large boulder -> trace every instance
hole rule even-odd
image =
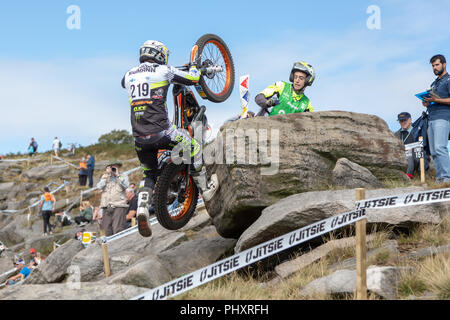
[[[0,183],[0,200],[6,200],[11,190],[14,186],[15,183],[13,182],[3,182],[5,183]]]
[[[26,171],[22,174],[22,176],[31,180],[42,180],[53,177],[59,177],[68,173],[73,169],[67,165],[45,165],[41,166],[35,167]]]
[[[215,262],[221,257],[222,257],[234,247],[236,240],[222,238],[216,231],[214,226],[210,226],[203,229],[195,239],[181,243],[180,245],[176,247],[158,254],[158,258],[172,276],[175,278],[187,273],[191,272]]]
[[[236,245],[235,251],[241,251],[263,242],[297,229],[338,214],[355,210],[355,189],[345,189],[343,190],[321,191],[314,191],[293,195],[281,200],[273,205],[264,209],[261,215],[241,236]],[[436,224],[442,221],[441,215],[448,210],[449,203],[431,203],[431,204],[373,210],[369,209],[367,213],[367,222],[385,225],[408,226],[414,223],[432,223]],[[366,199],[394,195],[398,195],[425,190],[420,187],[409,187],[405,188],[366,190]]]
[[[55,250],[35,269],[33,271],[27,279],[25,279],[24,284],[42,284],[59,282],[64,279],[72,259],[76,254],[84,248],[80,241],[75,239],[71,239]]]
[[[120,273],[136,263],[142,258],[148,256],[154,256],[163,251],[171,248],[182,242],[187,240],[185,234],[181,232],[166,230],[158,224],[152,226],[153,236],[148,238],[144,238],[137,232],[116,240],[108,242],[107,246],[110,259],[110,264],[111,274],[115,275]],[[81,281],[97,281],[105,278],[104,269],[104,264],[101,245],[98,241],[79,253],[72,259],[70,266],[77,269],[80,273]]]
[[[140,287],[153,288],[170,281],[172,278],[166,268],[156,256],[147,256],[129,268],[119,273],[101,281],[111,285],[112,283],[134,285]]]
[[[336,163],[336,165],[332,172],[333,185],[338,186],[349,188],[379,188],[384,186],[368,169],[361,166],[345,158],[340,158]],[[405,176],[406,179],[410,179],[408,178]]]
[[[341,111],[328,111],[324,112],[302,113],[245,119],[227,123],[223,126],[215,140],[204,148],[205,163],[209,174],[216,173],[221,186],[212,200],[206,203],[206,207],[220,235],[224,237],[238,238],[259,216],[263,209],[290,195],[315,190],[327,190],[332,183],[332,171],[338,159],[344,157],[352,162],[369,169],[378,180],[403,180],[407,162],[402,144],[389,129],[385,122],[378,116]]]

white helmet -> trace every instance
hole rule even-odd
[[[167,48],[163,43],[158,41],[152,40],[148,40],[140,47],[140,62],[142,63],[147,60],[150,59],[157,63],[162,64],[167,64],[170,51]]]

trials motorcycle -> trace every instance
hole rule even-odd
[[[191,175],[191,165],[186,163],[176,164],[172,158],[172,150],[159,150],[158,157],[157,179],[153,196],[154,209],[157,220],[165,229],[176,230],[187,224],[193,215],[199,199],[199,191]],[[195,63],[201,72],[200,81],[194,86],[200,97],[215,103],[224,102],[231,94],[234,86],[235,76],[234,63],[227,44],[218,36],[213,34],[205,34],[198,39],[191,51],[190,62],[183,66],[177,68],[184,71],[188,71],[191,65]],[[175,84],[172,89],[174,104],[174,115],[173,124],[180,128],[188,131],[191,137],[194,137],[194,131],[193,124],[201,122],[202,132],[205,133],[208,127],[207,118],[205,114],[206,107],[199,104],[192,91],[185,85]]]

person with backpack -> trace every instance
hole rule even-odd
[[[60,140],[59,141],[58,137],[55,137],[54,141],[53,142],[52,147],[56,157],[60,156],[58,155],[60,150],[62,146],[62,144]]]
[[[79,169],[78,173],[79,177],[79,182],[80,186],[86,186],[88,174],[88,169],[87,162],[85,157],[83,157],[79,165]]]
[[[406,112],[402,112],[397,116],[401,128],[394,133],[396,137],[400,139],[404,145],[413,143],[418,141],[418,136],[416,136],[414,130],[410,113]],[[406,174],[412,180],[415,172],[420,170],[420,159],[416,157],[415,153],[411,152],[407,157],[408,162],[408,166]],[[424,151],[424,157],[425,171],[428,171],[429,167],[429,162],[428,155]]]
[[[44,193],[41,197],[41,200],[39,204],[39,210],[42,214],[43,222],[44,236],[48,235],[47,234],[47,228],[49,232],[51,235],[52,233],[52,227],[50,223],[50,218],[52,213],[55,211],[56,203],[55,197],[50,193],[49,187],[45,186],[47,187],[44,187]]]
[[[32,136],[30,143],[28,147],[28,152],[30,157],[32,157],[37,151],[38,145],[36,141],[35,141],[33,137]]]

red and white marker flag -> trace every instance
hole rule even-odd
[[[245,75],[240,77],[240,97],[241,103],[243,110],[241,116],[241,118],[245,118],[247,116],[249,97],[249,75]]]

